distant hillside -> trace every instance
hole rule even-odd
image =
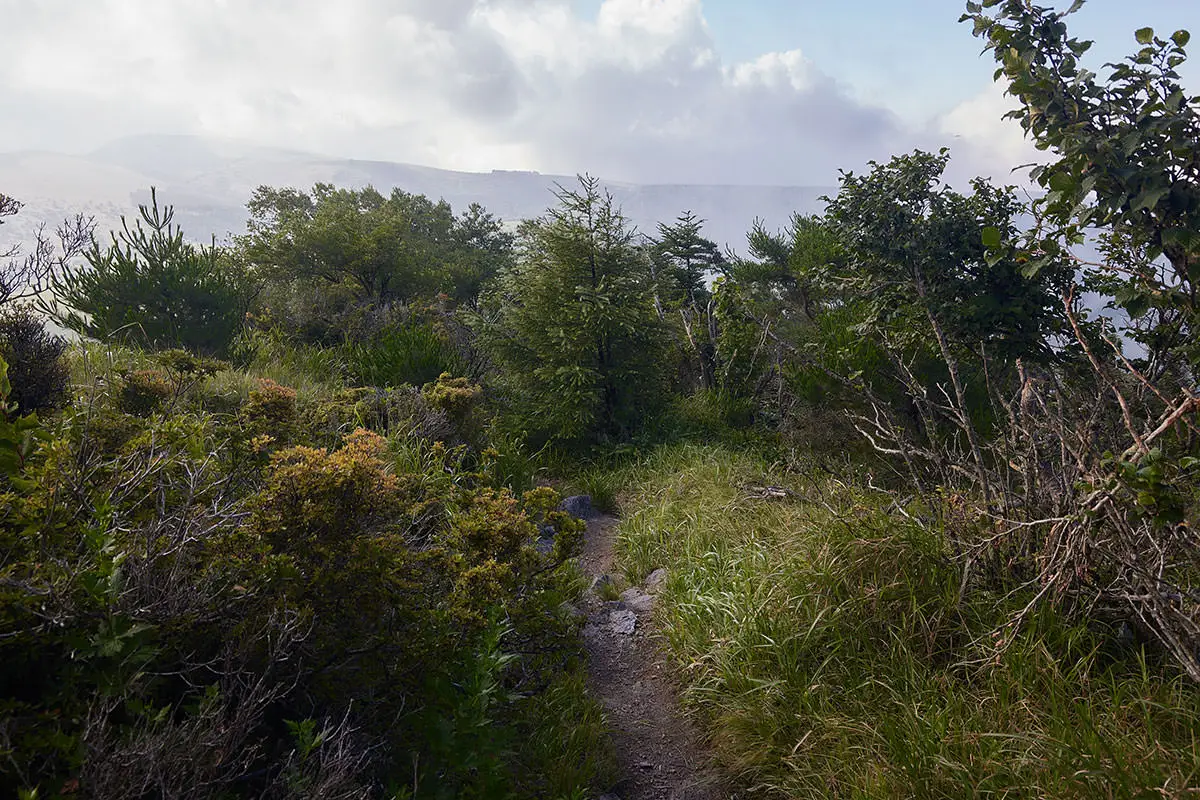
[[[121,214],[135,214],[137,204],[148,201],[150,185],[158,187],[160,200],[176,205],[177,218],[190,238],[202,240],[214,235],[221,240],[244,229],[246,200],[257,185],[309,187],[319,181],[353,188],[371,184],[385,193],[395,187],[449,201],[457,211],[476,201],[501,218],[514,221],[538,215],[554,202],[551,192],[556,184],[571,185],[575,178],[526,172],[464,173],[396,163],[351,160],[182,136],[151,136],[120,140],[82,157],[40,152],[0,153],[0,190],[27,204],[21,216],[0,228],[0,242],[27,241],[34,227],[80,211],[96,216],[103,229],[118,226]],[[652,233],[659,221],[670,221],[687,209],[707,220],[706,234],[719,243],[743,250],[745,233],[757,216],[773,228],[785,226],[793,212],[812,213],[823,207],[819,197],[832,191],[830,187],[643,185],[611,182],[607,185],[630,219],[642,231]]]

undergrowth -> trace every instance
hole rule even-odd
[[[152,353],[91,342],[70,352],[73,398],[64,410],[40,419],[7,402],[6,362],[0,357],[0,578],[0,796],[97,797],[447,798],[580,800],[608,777],[611,758],[600,708],[584,689],[578,619],[565,610],[586,588],[571,558],[579,549],[582,525],[556,509],[560,496],[548,489],[514,493],[492,468],[501,455],[470,443],[477,386],[445,374],[423,392],[344,388],[319,350],[264,344],[243,369],[176,349]],[[534,549],[544,525],[557,531],[551,552]]]
[[[630,581],[638,582],[654,569],[667,566],[670,575],[659,614],[687,709],[700,719],[719,761],[752,796],[802,798],[1181,797],[1198,789],[1200,694],[1160,658],[1105,629],[1072,624],[1047,609],[1005,650],[991,635],[1024,599],[973,589],[964,593],[959,568],[936,534],[898,514],[890,498],[827,475],[778,474],[759,459],[718,448],[691,445],[664,449],[624,478],[637,488],[626,500],[617,546]],[[762,484],[790,491],[786,499],[760,499]]]

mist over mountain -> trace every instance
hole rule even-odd
[[[53,225],[66,216],[80,212],[96,216],[102,231],[120,226],[120,215],[135,216],[138,203],[149,202],[151,186],[157,187],[160,202],[175,205],[177,220],[192,240],[224,239],[243,230],[247,215],[244,206],[257,185],[308,187],[319,181],[354,189],[370,184],[386,194],[394,188],[447,200],[458,212],[476,201],[501,218],[513,222],[539,215],[554,202],[555,185],[572,186],[574,176],[505,171],[486,173],[457,172],[408,164],[334,158],[304,152],[254,146],[231,141],[189,136],[143,136],[121,139],[83,156],[33,151],[0,154],[0,190],[25,203],[22,213],[0,229],[0,241],[27,241],[39,223]],[[757,217],[771,229],[785,226],[793,212],[814,213],[823,207],[820,196],[833,193],[833,187],[729,185],[647,185],[604,181],[631,222],[642,232],[653,234],[659,221],[671,221],[688,209],[707,221],[706,235],[723,246],[744,250],[745,234]]]

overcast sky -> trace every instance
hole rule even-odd
[[[346,157],[388,160],[467,170],[529,169],[566,174],[587,171],[616,181],[701,183],[833,184],[838,171],[917,147],[951,146],[958,173],[981,172],[1007,178],[1009,167],[1035,157],[1014,124],[999,122],[1007,103],[991,82],[992,64],[959,16],[964,5],[956,0],[0,0],[0,151],[38,149],[83,152],[122,136],[150,133],[202,134]],[[1150,24],[1166,32],[1188,26],[1200,34],[1200,0],[1091,0],[1071,21],[1073,33],[1097,40],[1095,67],[1133,50],[1133,29]],[[1191,63],[1185,78],[1195,88],[1198,63]]]

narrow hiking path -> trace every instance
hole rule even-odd
[[[590,592],[584,610],[588,617],[582,633],[588,655],[589,689],[604,706],[615,750],[619,780],[600,800],[726,800],[730,795],[720,790],[715,774],[705,766],[701,739],[690,721],[680,712],[668,674],[652,612],[656,587],[653,580],[648,587],[626,590],[619,601],[606,601],[595,592]],[[580,566],[591,579],[614,575],[617,518],[606,515],[589,521]]]

